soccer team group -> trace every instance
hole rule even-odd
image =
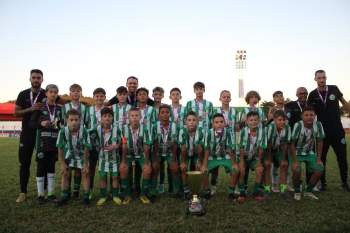
[[[314,109],[307,106],[302,109],[301,121],[294,124],[293,129],[288,123],[288,115],[285,110],[283,92],[277,91],[272,95],[275,103],[266,117],[262,108],[258,107],[260,97],[257,91],[249,91],[245,98],[248,106],[239,110],[230,106],[231,94],[227,89],[220,92],[221,107],[213,107],[212,103],[204,98],[205,86],[202,82],[197,82],[192,86],[196,97],[185,105],[181,105],[181,90],[173,87],[170,92],[171,105],[161,104],[165,94],[162,87],[155,87],[152,92],[154,102],[153,106],[149,105],[149,91],[145,88],[138,88],[135,94],[134,106],[128,104],[128,89],[123,86],[116,89],[116,104],[106,105],[106,91],[102,88],[96,88],[93,93],[94,105],[88,106],[79,101],[83,90],[79,84],[70,85],[70,101],[62,105],[57,103],[59,89],[56,85],[50,84],[45,88],[46,98],[41,109],[32,115],[31,124],[37,124],[36,154],[38,202],[42,203],[48,200],[53,201],[59,206],[67,204],[72,197],[78,198],[81,185],[83,202],[87,206],[92,200],[95,173],[98,173],[100,194],[96,204],[101,207],[110,200],[117,205],[129,204],[132,200],[137,198],[144,204],[149,204],[160,198],[166,189],[178,198],[190,198],[191,190],[187,183],[187,171],[201,171],[205,174],[200,195],[204,198],[209,198],[215,194],[220,166],[224,169],[228,178],[227,190],[230,201],[243,202],[248,198],[248,175],[251,170],[255,176],[251,196],[258,201],[264,200],[273,191],[279,192],[282,197],[300,200],[302,191],[307,198],[318,199],[313,190],[320,178],[324,169],[321,159],[322,141],[325,136],[322,125],[316,118]],[[58,159],[61,175],[61,190],[59,199],[55,195],[55,164]],[[301,163],[305,163],[308,175],[306,188],[301,185]]]

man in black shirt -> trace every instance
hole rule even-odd
[[[341,116],[340,112],[339,101],[341,102],[345,110],[349,111],[350,107],[348,102],[343,97],[343,95],[336,85],[326,85],[326,73],[322,70],[317,70],[315,73],[315,80],[317,83],[317,88],[310,93],[308,99],[308,104],[314,108],[317,115],[317,118],[323,125],[326,137],[324,141],[322,154],[321,158],[326,172],[326,157],[330,146],[332,146],[337,158],[342,184],[342,188],[346,191],[350,191],[350,189],[347,181],[348,175],[348,169],[346,145],[345,134],[341,121]],[[326,190],[326,173],[325,171],[321,179],[321,190]]]
[[[18,96],[16,102],[15,112],[15,116],[22,117],[22,130],[20,136],[19,153],[20,173],[19,171],[20,179],[20,193],[15,202],[22,202],[26,199],[27,187],[30,174],[30,167],[33,150],[35,145],[36,133],[36,129],[30,126],[30,122],[32,114],[36,111],[40,111],[43,106],[42,102],[45,97],[45,90],[40,87],[43,81],[43,71],[36,69],[30,71],[30,76],[31,88],[21,91]]]
[[[298,89],[297,87],[296,95],[298,99],[295,101],[288,102],[285,106],[286,111],[287,113],[289,125],[290,125],[291,129],[293,129],[295,123],[301,120],[301,115],[302,111],[306,105],[308,93],[307,89],[304,87],[299,87]]]
[[[134,76],[131,76],[127,78],[127,80],[126,85],[128,89],[128,94],[127,103],[135,107],[137,106],[136,93],[137,88],[138,90],[138,78]],[[116,96],[113,97],[113,98],[108,101],[108,105],[110,106],[119,102]],[[147,104],[148,105],[152,106],[154,105],[154,101],[153,100],[149,98]]]

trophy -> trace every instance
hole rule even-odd
[[[187,172],[187,182],[189,187],[190,187],[192,194],[192,198],[189,202],[189,205],[187,209],[187,214],[190,215],[201,216],[205,214],[205,209],[203,203],[199,197],[199,192],[200,192],[204,176],[204,174],[200,171],[191,171]]]

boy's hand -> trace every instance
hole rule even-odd
[[[47,128],[51,125],[51,122],[48,120],[43,121],[41,122],[41,126]]]

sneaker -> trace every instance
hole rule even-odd
[[[288,188],[287,189],[289,192],[293,192],[295,191],[294,188],[292,187],[292,185],[288,184]],[[302,187],[301,188],[300,190],[302,190]],[[302,185],[301,185],[302,186]]]
[[[342,186],[341,186],[344,191],[349,192],[350,192],[350,188],[348,184],[349,183],[343,183]]]
[[[320,192],[320,190],[318,186],[316,186],[313,188],[313,192]]]
[[[210,192],[211,196],[215,195],[217,191],[217,186],[216,185],[212,185],[210,189]]]
[[[38,204],[41,205],[45,203],[45,201],[46,201],[44,196],[39,196],[37,199]]]
[[[142,204],[150,204],[151,203],[148,197],[144,195],[141,195],[140,198]]]
[[[52,202],[52,203],[56,201],[57,199],[55,195],[49,195],[48,197],[47,195],[47,200],[48,202]]]
[[[162,194],[165,192],[165,188],[164,184],[159,184],[158,190],[159,188],[159,193]]]
[[[311,199],[318,200],[319,199],[316,195],[311,192],[304,192],[304,197],[310,197]]]
[[[234,193],[230,193],[228,196],[228,198],[234,202],[236,202],[238,199],[239,195],[238,195]]]
[[[319,189],[322,193],[323,192],[327,190],[327,184],[325,183],[321,183]]]
[[[90,202],[90,200],[87,196],[87,198],[83,198],[83,205],[85,206],[89,206]]]
[[[16,203],[20,203],[25,201],[26,199],[26,194],[24,193],[20,193],[16,200]]]
[[[115,204],[119,206],[120,205],[122,204],[122,200],[118,197],[113,197],[113,199],[112,199]]]
[[[131,197],[125,197],[123,201],[122,202],[123,205],[127,205],[130,204],[131,200],[132,201]]]
[[[99,206],[101,206],[105,204],[107,200],[107,198],[101,198],[97,201],[96,205]]]
[[[294,194],[294,198],[296,201],[300,201],[301,199],[301,193],[296,193]]]

